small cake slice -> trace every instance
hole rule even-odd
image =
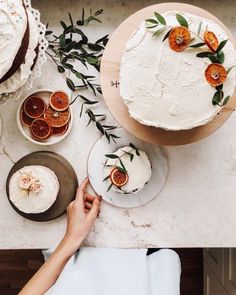
[[[12,203],[21,211],[28,214],[33,213],[41,213],[45,211],[50,208],[55,201],[57,197],[60,187],[58,179],[54,172],[48,168],[43,166],[37,165],[29,165],[31,166],[26,166],[14,173],[11,178],[9,184],[9,197]]]
[[[104,181],[106,181],[108,186],[108,190],[112,189],[113,190],[119,193],[128,194],[136,193],[143,189],[150,179],[152,174],[151,164],[146,153],[142,150],[138,149],[132,144],[129,146],[125,146],[119,149],[112,154],[106,155],[107,159],[104,166]]]

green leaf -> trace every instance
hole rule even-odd
[[[115,168],[116,168],[121,172],[126,174],[128,172],[126,170],[119,166],[115,166]]]
[[[192,48],[197,48],[201,47],[205,45],[205,43],[201,42],[199,43],[198,43],[188,46]]]
[[[60,21],[60,23],[64,30],[67,29],[67,25],[64,23],[66,22]]]
[[[106,176],[103,180],[103,182],[110,178],[110,175]]]
[[[147,19],[145,20],[147,24],[148,23],[157,24],[158,25],[159,24],[158,21],[157,21],[154,19]]]
[[[63,66],[58,66],[57,70],[58,68],[58,72],[63,73],[65,72],[65,70]]]
[[[198,36],[200,34],[202,26],[202,20],[199,24],[197,32]]]
[[[197,57],[202,58],[208,57],[213,55],[211,52],[207,51],[205,52],[201,52],[196,55]]]
[[[217,56],[213,55],[209,55],[208,57],[212,63],[220,63],[220,61]]]
[[[97,58],[89,57],[88,56],[87,61],[88,63],[92,65],[97,64],[98,61]]]
[[[59,37],[59,44],[62,49],[65,45],[65,35],[63,34],[62,33]]]
[[[228,39],[221,41],[216,51],[217,54],[220,50],[221,51],[228,41]]]
[[[214,95],[212,99],[212,104],[215,105],[220,105],[218,104],[222,101],[224,94],[222,90],[217,90]]]
[[[168,38],[171,31],[170,29],[165,35],[162,41],[163,42]]]
[[[157,36],[163,32],[163,30],[164,32],[166,28],[164,27],[160,29],[155,32],[154,31],[153,37]]]
[[[120,157],[114,154],[106,154],[105,157],[113,159],[116,159]]]
[[[147,29],[151,29],[157,27],[159,25],[153,25],[149,26],[146,26]]]
[[[108,188],[107,191],[108,193],[113,186],[113,183],[111,183]]]
[[[156,12],[154,12],[156,18],[162,25],[166,25],[166,21],[164,17],[158,13]]]
[[[120,164],[125,172],[126,174],[127,172],[127,171],[120,157],[119,160]]]
[[[223,51],[219,51],[217,54],[218,59],[221,65],[222,63],[223,65],[225,58],[225,56]]]
[[[236,65],[234,65],[230,67],[227,69],[227,74],[229,74],[229,73]]]
[[[230,98],[229,94],[224,100],[223,102],[223,106],[226,105]]]
[[[214,88],[217,90],[222,90],[223,88],[223,84],[221,84],[217,86]]]
[[[75,91],[75,87],[74,83],[71,79],[67,77],[66,82],[68,87],[74,92]]]
[[[180,25],[183,26],[187,28],[189,27],[188,24],[187,20],[181,15],[180,14],[176,14],[176,18]]]

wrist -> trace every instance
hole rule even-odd
[[[76,240],[66,234],[60,243],[60,247],[65,254],[70,256],[74,255],[74,253],[78,250],[81,245],[83,241],[82,239],[76,239]]]

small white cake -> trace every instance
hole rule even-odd
[[[192,32],[198,32],[201,23],[200,37],[202,37],[206,30],[214,32],[220,42],[229,38],[226,32],[214,21],[184,12],[168,11],[162,14],[166,21],[167,25],[166,30],[160,23],[157,28],[148,29],[144,20],[132,35],[126,44],[123,54],[120,69],[120,93],[121,97],[128,108],[130,116],[144,125],[158,127],[167,130],[185,130],[206,124],[212,120],[222,108],[221,106],[212,104],[212,98],[215,92],[215,88],[210,86],[205,77],[205,69],[212,62],[207,58],[202,58],[196,57],[197,53],[210,50],[205,45],[200,48],[188,48],[181,52],[172,51],[167,38],[163,43],[163,39],[170,27],[180,26],[176,18],[176,13],[181,14],[187,21],[189,25],[190,34],[194,44],[202,41],[197,38]],[[236,51],[232,42],[229,40],[223,49],[225,58],[223,66],[227,69],[236,64]],[[233,68],[227,76],[223,89],[225,96],[232,96],[236,85],[236,68]],[[152,34],[160,28],[165,29],[157,37]],[[149,18],[153,18],[151,14]]]
[[[26,166],[14,173],[11,178],[9,184],[9,197],[12,203],[21,211],[25,213],[41,213],[45,211],[50,208],[55,201],[57,197],[60,187],[58,179],[54,172],[48,168],[43,166],[35,165]]]
[[[108,188],[111,183],[111,181],[108,177],[116,166],[122,167],[119,160],[120,158],[124,166],[127,171],[128,177],[128,182],[123,186],[119,188],[114,185],[111,189],[119,193],[128,194],[136,193],[143,189],[150,179],[152,174],[151,164],[146,153],[143,151],[138,149],[139,156],[137,155],[136,150],[129,146],[124,147],[120,148],[112,154],[120,157],[116,159],[108,158],[104,166],[104,178],[107,178],[107,182]],[[132,160],[131,159],[131,154],[133,155]]]

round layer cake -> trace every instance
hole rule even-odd
[[[14,173],[11,178],[9,184],[9,196],[12,203],[21,211],[25,213],[40,213],[44,212],[52,206],[56,199],[60,188],[59,182],[57,177],[53,171],[46,167],[38,165],[32,165],[30,166],[26,166]]]
[[[130,146],[126,146],[119,149],[112,154],[119,158],[110,158],[108,157],[106,162],[104,166],[104,179],[106,179],[108,187],[111,185],[111,181],[110,176],[113,170],[117,167],[122,169],[122,172],[125,169],[128,176],[128,181],[124,186],[120,187],[114,185],[110,188],[119,193],[125,194],[129,194],[136,193],[143,189],[150,179],[152,174],[151,164],[146,153],[144,151],[135,149]]]
[[[24,60],[28,48],[29,42],[29,30],[28,19],[25,7],[24,6],[22,0],[8,0],[4,1],[0,1],[0,83],[4,82],[16,72],[18,68]]]
[[[166,34],[173,27],[180,26],[176,18],[177,11],[169,11],[162,14],[165,20],[167,25],[158,24],[158,28],[154,26],[155,22],[151,23],[148,29],[145,21],[140,25],[127,42],[122,58],[120,70],[120,94],[129,111],[130,116],[145,125],[159,127],[168,130],[172,130],[176,131],[189,129],[206,124],[212,120],[222,108],[222,103],[213,104],[212,99],[217,89],[209,84],[205,77],[205,71],[207,67],[212,61],[208,58],[200,58],[195,55],[201,52],[211,51],[206,45],[196,48],[188,47],[184,51],[178,52],[172,50],[167,39],[163,41]],[[220,42],[229,38],[227,33],[216,23],[208,19],[182,12],[177,12],[187,20],[191,38],[190,45],[196,44],[202,42],[203,37],[205,30],[214,32]],[[232,66],[236,64],[236,51],[231,41],[228,41],[222,50],[224,54],[224,60],[223,65],[227,71]],[[233,96],[235,85],[236,68],[233,68],[228,74],[223,86],[224,97]],[[196,35],[199,29],[200,40]],[[153,34],[160,29],[157,35]]]

